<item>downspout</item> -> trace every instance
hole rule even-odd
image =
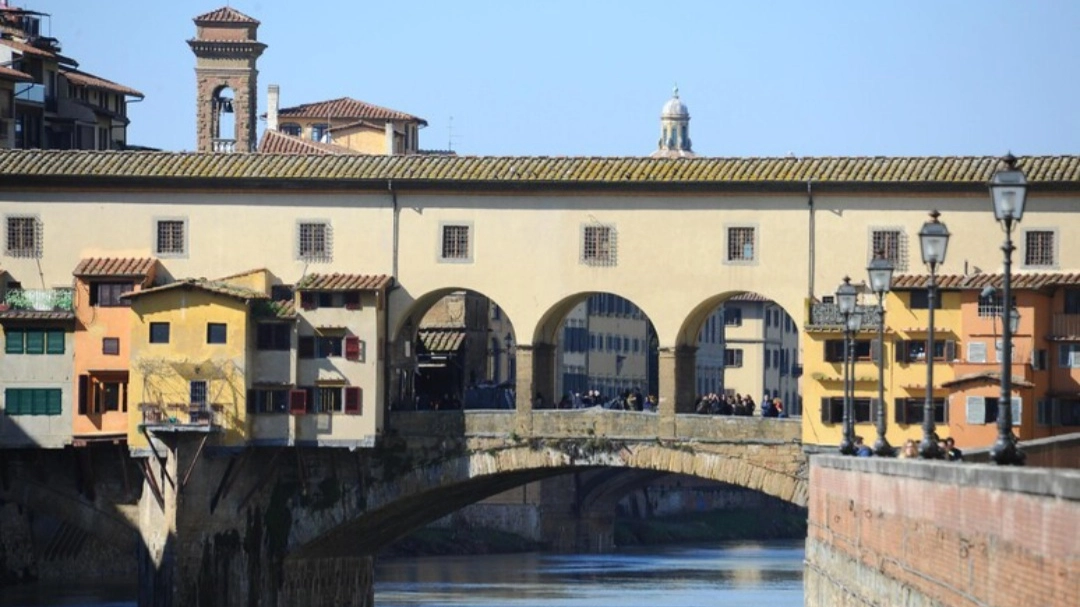
[[[390,333],[390,295],[399,285],[398,277],[399,233],[399,209],[397,193],[394,189],[392,180],[388,179],[387,186],[391,197],[392,209],[392,281],[390,287],[385,291],[384,312],[384,340],[388,345],[385,349],[384,368],[383,372],[384,376],[386,417],[384,427],[384,431],[389,429],[389,412],[391,408],[391,393],[395,392],[393,380],[393,369],[394,351],[392,337]]]
[[[815,292],[815,255],[816,251],[815,240],[815,215],[814,200],[812,190],[812,178],[807,180],[807,201],[809,216],[808,253],[808,297],[813,300]]]

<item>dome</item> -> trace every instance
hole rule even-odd
[[[663,107],[661,117],[664,118],[689,118],[689,114],[687,106],[679,99],[678,87],[675,87],[672,98],[667,101]]]

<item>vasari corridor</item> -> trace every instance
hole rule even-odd
[[[1063,77],[1080,62],[1080,9],[1067,4],[908,7],[820,6],[824,20],[793,1],[752,7],[690,0],[681,8],[645,1],[570,3],[403,2],[398,5],[317,0],[301,5],[253,0],[225,3],[0,2],[0,606],[483,606],[1076,607],[1080,595],[1080,121],[1047,99],[1074,99]],[[802,86],[770,71],[778,59],[735,44],[781,44],[788,63],[829,56]],[[864,116],[897,55],[896,79],[920,84],[914,101]],[[979,105],[962,101],[963,80],[985,65],[998,89],[1028,83],[1022,103],[978,88]],[[819,147],[808,144],[802,129],[764,124],[808,110]],[[931,51],[892,46],[908,29],[930,39]],[[811,39],[791,28],[796,15],[831,29]],[[906,148],[909,114],[918,115],[917,146]],[[428,112],[430,120],[354,97]],[[752,90],[772,91],[772,100],[748,103]],[[690,100],[699,108],[692,142]],[[976,60],[958,47],[988,50]]]

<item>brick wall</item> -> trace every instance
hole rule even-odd
[[[828,456],[816,456],[811,459],[808,536],[806,549],[805,602],[806,607],[844,607],[857,605],[983,607],[1023,606],[1027,607],[1080,606],[1080,472],[1073,470],[1026,468],[999,468],[987,465]]]

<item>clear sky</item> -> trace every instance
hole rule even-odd
[[[430,122],[419,138],[424,149],[452,149],[469,155],[646,155],[657,146],[659,112],[676,82],[692,116],[690,134],[697,154],[711,156],[938,155],[1067,154],[1080,153],[1080,0],[738,1],[702,0],[230,0],[233,7],[261,21],[258,38],[269,46],[259,61],[259,113],[265,112],[267,84],[280,84],[282,107],[346,96],[414,114]],[[130,107],[132,143],[174,150],[194,149],[194,57],[185,41],[194,36],[193,17],[224,5],[226,0],[9,0],[12,5],[51,13],[51,32],[83,69],[145,92],[146,100]]]

